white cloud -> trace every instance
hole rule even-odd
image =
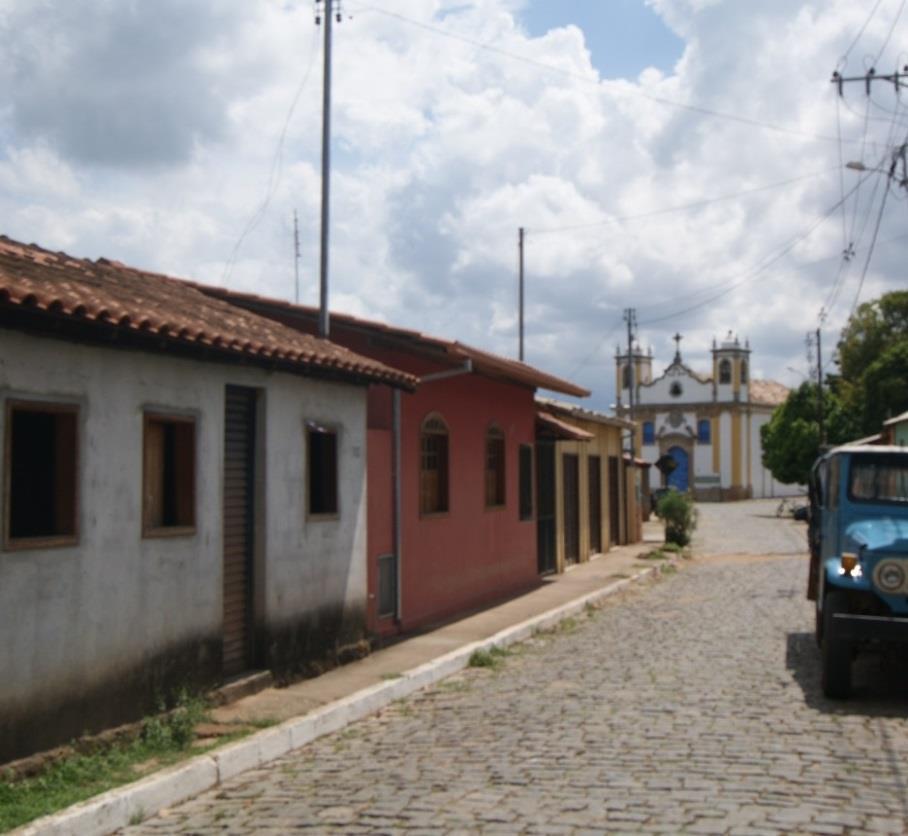
[[[684,355],[704,367],[711,337],[732,328],[752,340],[755,369],[792,381],[787,365],[803,366],[803,335],[829,298],[844,243],[839,213],[802,241],[795,242],[839,197],[838,152],[836,137],[836,99],[828,78],[868,13],[846,0],[774,0],[747,4],[714,0],[645,0],[685,40],[686,50],[672,74],[646,70],[638,79],[600,80],[578,29],[571,25],[531,39],[515,17],[529,0],[379,0],[374,4],[420,24],[370,10],[351,0],[335,41],[332,301],[337,308],[461,339],[507,354],[515,354],[517,226],[527,226],[527,350],[530,361],[596,389],[595,406],[608,405],[613,381],[611,350],[621,335],[621,309],[637,305],[643,340],[657,349],[656,364],[670,360],[674,330],[685,333]],[[317,294],[321,56],[309,2],[132,4],[7,0],[0,15],[0,49],[12,58],[0,72],[0,210],[5,234],[90,257],[104,256],[193,278],[293,298],[292,212],[298,210],[302,236],[302,299],[314,303]],[[856,213],[849,202],[845,233],[859,251],[843,281],[827,327],[830,345],[852,306],[875,219],[869,179]],[[903,286],[901,229],[905,208],[892,196],[861,298]],[[892,92],[879,85],[863,160],[875,165],[908,128],[881,109],[894,106]],[[841,108],[845,160],[861,156],[865,98],[855,85]],[[880,49],[895,11],[885,2],[848,59],[849,70],[862,71],[861,58]],[[651,213],[818,172],[821,176],[684,211]],[[267,205],[233,258],[236,240],[268,196]],[[671,106],[666,101],[742,117],[744,122]],[[276,144],[298,93],[273,178]],[[736,283],[741,285],[694,311],[679,313]],[[894,34],[884,63],[904,39],[905,21]],[[789,244],[792,251],[758,274],[756,269]],[[861,175],[847,171],[848,189]]]

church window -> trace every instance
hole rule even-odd
[[[705,444],[711,444],[711,423],[709,419],[700,419],[698,422],[698,443]]]
[[[727,359],[722,359],[719,364],[719,384],[730,384],[732,371],[730,361]]]
[[[645,421],[643,424],[643,444],[649,445],[655,443],[654,425],[652,421]]]
[[[740,381],[742,385],[747,384],[748,380],[748,366],[746,360],[742,360],[740,364]]]
[[[681,396],[683,390],[681,384],[676,381],[671,384],[670,389],[670,395],[673,397],[677,397]]]
[[[631,368],[629,364],[625,364],[622,368],[622,389],[630,389],[631,373]]]

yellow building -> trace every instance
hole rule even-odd
[[[540,571],[563,571],[568,566],[589,560],[593,555],[607,552],[611,546],[640,540],[640,527],[637,499],[638,471],[623,453],[622,438],[635,427],[628,421],[548,399],[537,398],[537,521],[539,533]]]

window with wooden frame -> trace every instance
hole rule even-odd
[[[521,444],[519,450],[519,520],[529,520],[533,519],[533,445]]]
[[[486,508],[504,507],[506,501],[505,488],[505,435],[497,426],[491,426],[487,432],[485,450],[485,486]]]
[[[196,496],[196,421],[191,417],[145,413],[144,419],[143,456],[143,537],[188,535],[195,532]]]
[[[308,511],[310,515],[335,517],[338,513],[338,435],[336,430],[307,421],[308,500]]]
[[[449,497],[448,482],[449,436],[447,426],[439,416],[432,415],[425,420],[421,429],[420,440],[420,514],[443,513],[449,511]]]
[[[6,420],[4,544],[6,548],[35,548],[69,545],[77,543],[78,408],[74,405],[10,401],[7,406]]]

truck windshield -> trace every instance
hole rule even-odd
[[[889,456],[881,454],[856,457],[852,460],[849,483],[849,494],[851,499],[859,501],[908,503],[908,455],[903,456],[899,455]]]

